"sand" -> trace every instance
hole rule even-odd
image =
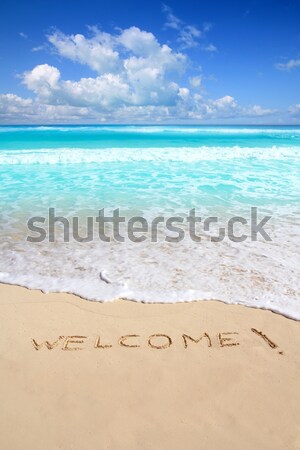
[[[211,301],[174,304],[140,304],[123,300],[104,304],[90,302],[68,294],[46,294],[14,286],[0,285],[1,338],[0,343],[1,360],[0,367],[1,380],[0,449],[7,450],[95,450],[114,449],[118,450],[261,449],[294,449],[300,446],[300,323],[271,312]],[[49,348],[41,343],[47,340]]]

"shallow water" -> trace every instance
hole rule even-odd
[[[121,297],[150,302],[162,301],[167,302],[214,298],[230,303],[240,303],[273,310],[300,320],[299,222],[300,216],[300,127],[271,127],[89,126],[33,127],[0,127],[0,168],[1,244],[0,281],[51,291],[74,292],[88,299],[99,300],[110,300]],[[178,243],[165,241],[166,231],[164,226],[159,226],[157,243],[151,242],[147,232],[145,242],[135,243],[126,238],[124,242],[104,242],[99,239],[96,227],[93,242],[63,242],[62,227],[56,226],[56,242],[28,242],[25,237],[36,235],[26,227],[28,219],[33,216],[46,217],[44,228],[48,231],[48,209],[55,208],[56,215],[63,215],[71,221],[74,216],[80,216],[80,232],[83,237],[86,232],[86,216],[97,217],[99,209],[104,208],[107,214],[117,207],[127,220],[133,216],[143,216],[150,223],[155,216],[162,215],[166,218],[176,215],[185,218],[193,207],[201,218],[217,215],[220,226],[225,226],[231,216],[243,216],[250,223],[250,207],[257,207],[260,220],[265,215],[273,216],[264,227],[273,241],[266,241],[259,235],[257,241],[232,242],[227,235],[222,242],[211,242],[209,236],[218,230],[207,232],[199,224],[202,242],[195,242],[189,238],[186,222],[181,226],[187,237]],[[110,282],[106,283],[99,276],[100,271],[105,271]],[[240,228],[240,232],[251,235],[248,224]]]

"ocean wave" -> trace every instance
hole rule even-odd
[[[121,298],[149,303],[168,303],[209,299],[220,300],[226,303],[239,304],[271,310],[300,321],[300,310],[299,306],[300,294],[296,226],[282,225],[279,231],[273,230],[274,242],[252,242],[234,243],[227,240],[216,245],[204,239],[199,244],[186,239],[179,245],[173,245],[159,240],[155,245],[148,242],[138,244],[130,242],[109,244],[96,241],[84,244],[75,242],[66,243],[49,243],[31,244],[21,239],[2,243],[2,258],[0,262],[0,282],[17,284],[47,292],[71,292],[89,300],[102,301],[110,301]],[[108,275],[103,278],[102,273]]]
[[[252,127],[242,126],[193,126],[187,125],[183,126],[177,125],[77,125],[73,126],[67,125],[32,125],[30,126],[0,126],[0,132],[30,132],[35,131],[39,132],[48,131],[59,132],[74,131],[98,133],[106,133],[106,132],[118,134],[119,133],[158,134],[162,133],[175,134],[198,134],[209,135],[214,134],[251,135],[255,134],[260,135],[268,135],[271,137],[278,135],[294,135],[293,137],[300,137],[300,127],[262,127],[256,126]]]
[[[143,161],[150,162],[183,162],[190,163],[200,161],[208,161],[252,158],[264,160],[273,160],[294,159],[300,157],[300,147],[280,147],[276,146],[268,147],[241,147],[237,146],[231,147],[215,147],[204,146],[195,148],[189,147],[140,148],[101,148],[97,149],[67,148],[46,149],[0,150],[0,165],[37,164],[71,164],[92,163],[125,162]]]

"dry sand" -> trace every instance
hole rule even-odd
[[[113,449],[117,450],[264,449],[300,449],[300,323],[270,312],[211,301],[164,305],[158,304],[153,305],[122,301],[104,304],[89,302],[68,294],[46,294],[13,286],[0,285],[1,343],[1,379],[0,450],[96,450]],[[46,339],[52,349],[39,345]]]

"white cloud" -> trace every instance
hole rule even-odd
[[[73,35],[69,36],[57,31],[48,38],[60,55],[86,65],[100,73],[96,78],[82,78],[77,81],[69,80],[65,81],[60,79],[60,73],[58,69],[46,64],[36,66],[33,70],[25,72],[23,82],[29,89],[36,93],[39,99],[48,104],[68,104],[82,106],[93,106],[106,109],[134,105],[174,105],[180,96],[180,86],[172,79],[185,71],[187,58],[181,52],[175,52],[166,44],[161,45],[153,34],[142,30],[136,27],[131,27],[112,35],[93,29],[94,36],[88,39],[81,35]]]
[[[57,31],[47,37],[49,41],[60,55],[71,60],[88,66],[100,74],[111,73],[119,73],[125,70],[132,58],[138,59],[141,66],[154,67],[159,67],[164,70],[167,69],[179,70],[179,66],[187,59],[183,54],[174,52],[169,46],[165,44],[161,45],[152,33],[141,30],[134,26],[114,34],[110,34],[100,31],[96,28],[92,28],[93,37],[87,38],[82,35],[66,35],[61,32]]]
[[[205,22],[203,25],[203,32],[206,33],[211,30],[211,29],[213,26],[213,24],[209,22]]]
[[[188,88],[180,88],[178,94],[181,99],[184,100],[188,99],[190,95],[190,92]]]
[[[114,115],[109,117],[107,121],[109,122],[112,120],[117,122],[126,123],[130,122],[133,123],[157,123],[170,121],[172,122],[176,117],[173,113],[173,109],[169,107],[165,106],[131,106],[123,107],[117,110]]]
[[[210,44],[205,45],[200,48],[203,50],[209,52],[217,52],[217,48],[214,44],[210,43]]]
[[[128,50],[138,57],[148,57],[155,54],[160,53],[161,47],[154,35],[150,32],[148,32],[141,30],[137,27],[134,26],[129,28],[122,31],[120,35],[116,37],[116,41],[123,45],[126,50]]]
[[[259,105],[252,105],[254,106],[247,108],[244,113],[250,116],[266,116],[274,114],[278,111],[275,109],[264,108]]]
[[[95,113],[88,108],[80,107],[75,107],[68,105],[49,105],[41,103],[37,100],[33,100],[29,98],[25,99],[14,94],[0,94],[0,118],[2,123],[52,123],[67,122],[80,119],[95,119],[96,117]],[[97,120],[100,119],[98,114]]]
[[[177,121],[190,122],[209,121],[215,123],[233,118],[237,120],[250,117],[273,114],[275,110],[267,110],[257,105],[250,108],[242,108],[232,96],[226,96],[216,99],[205,99],[199,94],[194,94],[187,88],[179,88],[178,101],[173,106],[161,105],[132,105],[122,104],[114,108],[107,108],[101,98],[94,101],[88,96],[88,88],[86,87],[84,99],[83,94],[84,89],[78,88],[77,94],[74,94],[75,88],[71,84],[70,91],[64,89],[61,100],[66,104],[46,104],[40,99],[24,99],[13,94],[0,94],[0,119],[2,123],[99,123],[103,122],[114,123],[143,123],[147,122],[154,123],[173,123]],[[296,105],[289,111],[294,114],[300,113],[300,105]],[[113,103],[113,97],[109,100]]]
[[[165,26],[176,30],[180,30],[180,29],[184,24],[184,22],[174,15],[172,10],[168,5],[164,4],[162,6],[162,10],[166,15],[166,21]]]
[[[190,63],[186,55],[173,49],[169,45],[161,44],[153,34],[135,27],[131,27],[124,30],[118,30],[111,34],[102,32],[96,28],[89,28],[93,36],[87,37],[79,34],[67,35],[57,30],[48,36],[48,40],[58,54],[62,57],[87,66],[95,72],[95,76],[81,78],[77,80],[64,79],[58,68],[48,64],[40,64],[24,73],[22,82],[34,95],[34,99],[20,97],[13,94],[0,94],[0,121],[6,123],[99,123],[104,121],[111,122],[142,122],[209,121],[214,121],[245,117],[258,117],[273,114],[274,110],[266,109],[258,105],[247,107],[241,107],[233,96],[226,95],[216,99],[209,99],[202,86],[202,78],[198,67],[193,76]],[[170,13],[169,18],[169,27],[177,28],[182,26],[182,21]],[[183,29],[193,37],[199,36],[197,29],[184,24]],[[211,24],[203,24],[204,33],[210,29]],[[186,76],[187,67],[190,71]]]
[[[204,116],[208,116],[213,118],[222,117],[232,117],[238,113],[238,105],[235,99],[229,95],[225,96],[215,100],[208,100],[207,102],[203,102],[201,97],[200,104],[200,111],[202,110]]]
[[[233,97],[228,95],[214,101],[212,101],[212,103],[217,109],[221,109],[236,108],[237,104],[237,103]]]
[[[186,25],[180,30],[179,35],[177,41],[181,44],[181,48],[186,49],[195,47],[199,45],[198,40],[198,38],[202,37],[202,32],[196,27],[192,25]]]
[[[44,120],[58,123],[62,120],[67,123],[70,119],[73,120],[88,119],[93,119],[97,117],[93,111],[87,108],[83,107],[75,107],[68,105],[49,105],[35,103],[36,111],[36,116],[44,118]]]
[[[65,80],[60,80],[60,71],[55,67],[45,64],[36,66],[32,71],[25,72],[23,82],[29,89],[36,93],[39,100],[50,105],[55,105],[88,106],[96,106],[104,108],[115,105],[119,106],[120,102],[128,103],[130,97],[129,90],[129,86],[123,82],[120,76],[116,74],[107,74],[94,78],[83,78],[78,81]]]
[[[190,77],[189,80],[190,85],[194,88],[196,88],[200,86],[202,81],[202,77],[200,76],[192,76],[194,77]]]
[[[244,107],[240,106],[234,97],[227,95],[217,99],[205,99],[201,94],[194,94],[192,100],[189,104],[189,108],[186,112],[191,119],[207,120],[212,119],[216,120],[221,119],[230,119],[234,118],[235,120],[253,117],[271,116],[278,112],[277,110],[264,108],[259,105]]]
[[[41,45],[34,47],[30,50],[33,52],[37,52],[42,51],[46,49],[46,45]]]
[[[297,116],[300,115],[300,103],[290,106],[288,110],[290,114]]]
[[[295,68],[300,66],[300,59],[290,59],[288,62],[284,63],[279,63],[275,64],[275,66],[278,70],[285,71],[289,71]]]
[[[59,70],[55,67],[51,66],[47,64],[37,65],[32,71],[26,71],[23,76],[23,83],[31,90],[40,96],[46,98],[50,95],[53,90],[57,89],[58,83],[60,76]]]
[[[113,49],[114,43],[113,37],[109,34],[97,30],[96,34],[91,38],[87,38],[81,34],[71,35],[66,35],[58,31],[48,36],[48,41],[53,45],[60,55],[73,61],[88,65],[91,68],[99,73],[108,73],[117,71],[119,64],[119,53]]]
[[[58,91],[52,92],[54,99],[61,103],[65,103],[76,106],[95,106],[101,109],[108,109],[118,107],[123,104],[127,104],[131,103],[131,95],[129,86],[125,83],[119,75],[113,74],[106,74],[95,78],[83,78],[76,82],[70,80],[61,82]]]
[[[165,4],[163,4],[162,9],[166,16],[165,28],[170,28],[178,32],[178,36],[177,40],[179,43],[182,49],[187,49],[199,46],[199,40],[205,37],[205,34],[211,29],[212,25],[211,23],[204,23],[201,30],[194,25],[187,24],[176,16],[174,14],[172,8]],[[206,51],[216,51],[216,48],[212,43],[200,48]]]
[[[32,104],[32,99],[24,99],[14,94],[8,93],[10,94],[0,94],[0,114],[7,114],[9,115],[21,112],[27,110]]]
[[[31,71],[25,72],[23,82],[28,88],[37,94],[37,97],[41,102],[54,105],[91,106],[106,110],[129,105],[174,105],[180,94],[180,87],[174,82],[164,79],[163,74],[157,69],[144,66],[139,59],[132,59],[128,62],[128,66],[124,76],[110,73],[99,76],[95,78],[82,78],[78,81],[64,80],[60,80],[60,73],[58,69],[54,67],[46,65],[37,66]]]

